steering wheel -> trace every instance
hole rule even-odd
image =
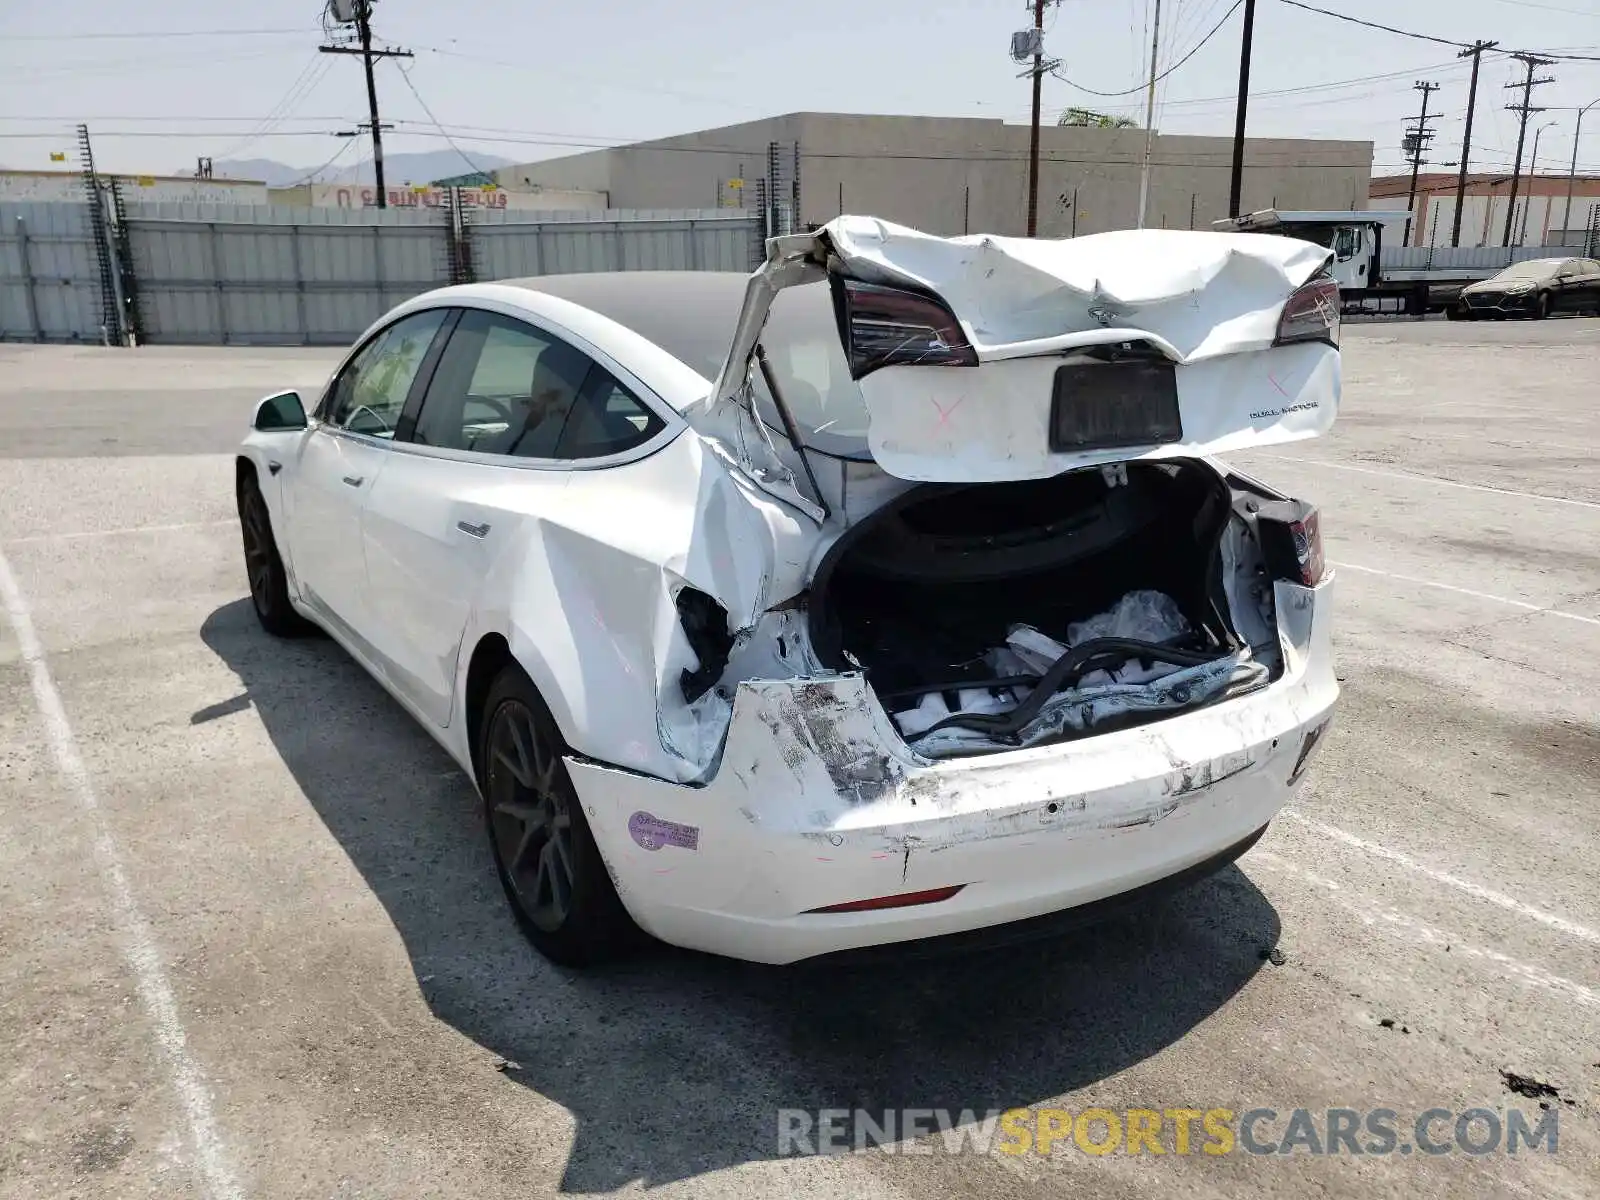
[[[374,431],[357,428],[357,420],[363,412],[368,414],[381,426],[384,433],[392,434],[393,429],[379,412],[366,405],[359,405],[351,413],[345,424],[345,428],[358,433],[370,433]]]
[[[470,403],[485,405],[495,410],[496,419],[502,420],[509,426],[515,423],[513,409],[509,402],[500,398],[477,395],[473,395],[468,398]]]

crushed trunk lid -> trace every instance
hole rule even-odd
[[[753,411],[750,364],[773,298],[782,288],[827,277],[833,287],[841,341],[869,415],[867,447],[882,469],[911,481],[982,482],[1044,478],[1072,469],[1121,460],[1195,457],[1284,443],[1320,435],[1333,425],[1340,394],[1337,312],[1317,283],[1330,256],[1326,249],[1291,239],[1205,232],[1127,231],[1056,241],[987,236],[935,237],[871,218],[843,216],[816,231],[769,240],[767,262],[750,278],[731,353],[701,411],[708,430],[719,426],[758,479],[799,492],[799,483],[779,467],[765,428]]]

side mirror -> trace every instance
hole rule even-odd
[[[252,422],[253,430],[264,432],[277,432],[299,430],[307,427],[307,416],[298,393],[294,391],[286,391],[265,397],[257,405]]]

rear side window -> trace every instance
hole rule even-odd
[[[448,314],[448,310],[436,309],[408,315],[374,336],[340,372],[325,404],[324,419],[334,426],[375,437],[392,438],[410,390],[435,335]]]
[[[452,449],[535,458],[555,458],[559,438],[593,363],[585,354],[559,339],[506,316],[468,309],[457,324],[428,388],[412,438],[416,443]]]
[[[429,385],[411,440],[419,444],[513,457],[543,459],[584,459],[619,453],[646,442],[664,427],[664,421],[586,354],[552,334],[504,315],[467,309],[452,334]]]
[[[591,371],[585,392],[573,409],[562,433],[555,457],[574,460],[601,457],[633,449],[654,437],[664,426],[664,422],[606,370],[596,365]]]

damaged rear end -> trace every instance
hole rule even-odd
[[[1285,802],[1327,724],[1337,694],[1328,642],[1327,589],[1316,510],[1224,468],[1211,455],[1316,436],[1332,425],[1339,399],[1337,288],[1322,275],[1327,251],[1304,243],[1233,235],[1129,233],[1058,243],[989,238],[936,239],[867,219],[843,218],[812,235],[776,239],[750,284],[728,363],[690,423],[731,470],[815,526],[807,563],[756,612],[733,613],[697,592],[678,604],[689,650],[682,695],[719,726],[718,755],[689,787],[578,761],[573,775],[634,918],[667,941],[773,962],[1034,918],[1174,879],[1242,851]],[[808,284],[827,288],[844,387],[865,412],[861,454],[821,453],[762,342],[775,297]]]

